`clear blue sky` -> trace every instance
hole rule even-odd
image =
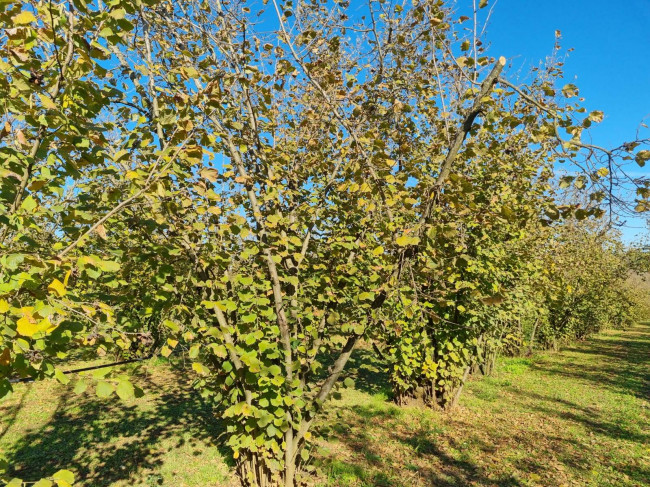
[[[491,46],[490,53],[494,56],[503,55],[513,60],[513,69],[522,68],[522,74],[552,52],[556,29],[561,31],[563,48],[574,48],[566,60],[565,69],[566,80],[577,84],[589,110],[603,110],[607,118],[593,131],[593,142],[599,145],[613,147],[634,137],[639,124],[644,118],[650,126],[650,0],[498,0],[493,11],[486,37]],[[630,243],[639,232],[645,233],[645,217],[628,219],[627,227],[623,229],[624,239]],[[635,171],[634,176],[650,175],[650,166]],[[458,0],[459,9],[472,4],[472,0]],[[490,0],[490,7],[496,1]]]

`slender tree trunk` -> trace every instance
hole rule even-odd
[[[293,436],[292,434],[292,444],[287,444],[287,447],[285,461],[285,468],[284,487],[295,487],[295,475],[296,467],[295,462],[296,458],[293,454],[294,449],[298,445],[294,445]]]
[[[448,409],[450,410],[454,408],[458,402],[463,390],[465,382],[467,381],[471,369],[471,365],[468,365],[465,370],[461,383],[457,389],[451,402]]]
[[[539,323],[539,318],[537,318],[535,322],[531,333],[528,350],[527,355],[531,355],[533,354],[534,342],[536,333]]]

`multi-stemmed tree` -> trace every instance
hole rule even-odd
[[[3,2],[0,58],[2,105],[0,227],[0,394],[10,392],[9,378],[19,376],[68,378],[58,367],[71,348],[84,346],[100,354],[133,348],[162,353],[188,353],[198,387],[224,419],[243,485],[295,485],[306,470],[311,429],[362,336],[380,330],[395,332],[395,310],[433,330],[437,318],[474,327],[476,340],[494,332],[475,325],[525,269],[514,253],[530,222],[544,214],[555,219],[559,210],[543,196],[556,152],[576,158],[582,150],[591,164],[598,149],[580,142],[576,106],[557,103],[552,81],[559,73],[555,66],[524,89],[503,79],[504,58],[490,58],[475,35],[463,36],[464,17],[455,18],[441,1],[425,0],[406,6],[371,0],[360,9],[341,1],[95,1]],[[126,378],[107,376],[95,384],[97,394],[129,397],[137,391]],[[612,172],[589,171],[594,184]],[[637,145],[623,149],[645,161]]]

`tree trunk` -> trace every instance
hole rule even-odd
[[[236,472],[239,478],[242,487],[279,487],[283,485],[281,476],[279,472],[273,472],[259,453],[247,451],[243,452],[236,466]]]
[[[458,402],[462,392],[464,385],[468,378],[471,369],[471,365],[468,365],[465,371],[463,376],[462,381],[458,388],[457,388],[453,398],[449,405],[448,409],[450,410],[454,408]]]
[[[245,451],[241,451],[241,455],[237,462],[236,469],[236,473],[240,481],[241,487],[295,487],[296,483],[297,459],[299,455],[293,455],[285,465],[283,470],[274,469],[269,466],[268,459],[263,456],[260,452]]]
[[[531,333],[528,350],[527,355],[530,355],[529,356],[533,354],[534,341],[536,333],[539,323],[539,318],[537,318],[535,322]]]

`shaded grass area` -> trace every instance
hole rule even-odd
[[[313,485],[324,486],[642,486],[650,480],[650,325],[641,325],[631,330],[608,332],[556,354],[502,360],[493,377],[471,380],[457,410],[449,414],[409,407],[400,408],[389,402],[385,379],[370,350],[358,350],[353,365],[359,369],[355,389],[344,390],[341,399],[330,403],[313,449],[318,475]],[[13,464],[13,475],[32,481],[64,467],[73,469],[82,486],[164,485],[169,486],[236,486],[228,453],[218,436],[223,432],[211,409],[188,385],[193,373],[157,364],[138,379],[148,395],[126,403],[73,394],[71,388],[52,381],[20,386],[15,396],[0,405],[0,449]]]
[[[0,403],[0,453],[4,453],[12,466],[11,475],[29,482],[47,476],[62,468],[68,468],[74,472],[79,485],[95,486],[168,485],[181,486],[212,485],[235,485],[228,463],[229,452],[219,445],[220,423],[214,419],[211,409],[189,386],[187,378],[193,376],[163,364],[151,367],[135,381],[146,391],[145,396],[125,403],[113,396],[108,399],[97,398],[92,393],[79,396],[73,392],[73,383],[65,386],[53,381],[22,385],[8,402]]]

